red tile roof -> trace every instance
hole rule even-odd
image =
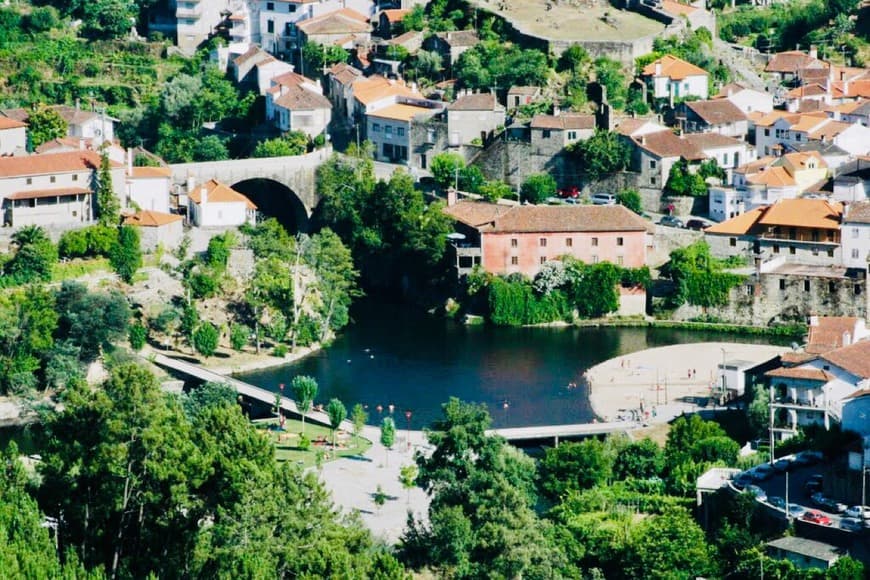
[[[182,216],[147,210],[142,210],[124,218],[124,224],[143,227],[159,227],[183,220]]]
[[[213,179],[200,186],[195,187],[194,191],[189,193],[189,197],[195,204],[202,204],[202,188],[204,187],[207,192],[207,203],[236,203],[241,202],[245,203],[248,209],[256,209],[257,207],[250,199],[228,186]]]
[[[788,378],[823,382],[827,382],[835,378],[832,374],[820,369],[808,368],[783,367],[771,370],[765,373],[765,377]]]
[[[822,354],[821,358],[835,365],[860,378],[870,378],[870,340],[862,340],[851,345],[844,347]]]
[[[857,317],[838,317],[824,316],[817,319],[816,324],[811,324],[809,328],[808,343],[806,349],[807,353],[814,353],[819,354],[842,347],[844,336],[847,333],[854,338],[855,328],[859,320]]]
[[[10,200],[37,199],[61,196],[66,196],[84,194],[92,194],[93,192],[88,189],[79,187],[71,187],[67,188],[59,188],[40,190],[29,190],[16,192],[6,196],[5,199]]]
[[[708,72],[686,61],[672,55],[666,55],[647,65],[642,72],[643,76],[656,76],[656,65],[661,64],[661,76],[668,77],[673,80],[681,80],[691,76],[707,76]]]
[[[691,143],[677,136],[670,130],[666,130],[634,137],[631,137],[632,141],[639,147],[661,158],[680,157],[689,160],[701,160],[706,159],[706,155]]]
[[[788,73],[796,73],[799,69],[806,68],[808,65],[821,62],[805,53],[800,51],[785,51],[774,55],[765,68],[765,72]]]
[[[650,231],[651,224],[621,205],[607,206],[586,205],[582,206],[550,206],[540,205],[502,206],[479,202],[462,201],[443,209],[446,213],[458,221],[466,224],[486,233],[536,233],[565,232]]]
[[[560,115],[535,115],[530,123],[530,127],[534,129],[573,130],[590,130],[595,129],[596,125],[595,115],[565,114]]]
[[[730,100],[724,99],[716,99],[714,100],[686,102],[685,105],[709,125],[716,125],[739,122],[740,121],[747,121],[748,117],[735,105]]]
[[[363,14],[348,8],[343,8],[312,18],[300,21],[296,25],[298,29],[302,31],[307,35],[314,35],[321,34],[328,35],[361,33],[368,32],[370,28],[368,20]]]
[[[98,169],[101,161],[100,155],[94,151],[77,151],[38,155],[0,158],[0,177],[9,177],[66,173]],[[121,167],[119,163],[110,160],[111,167]]]
[[[26,127],[27,125],[25,122],[18,120],[1,116],[0,117],[0,130],[4,130],[20,128]]]

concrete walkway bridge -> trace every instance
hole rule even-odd
[[[487,431],[487,435],[497,435],[514,444],[552,441],[557,447],[561,439],[573,439],[605,435],[630,431],[641,426],[637,422],[619,421],[618,422],[575,424],[536,426],[511,428],[494,429]]]

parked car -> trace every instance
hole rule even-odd
[[[767,502],[772,506],[781,509],[785,510],[786,503],[784,498],[778,496],[768,497]]]
[[[833,513],[841,513],[846,512],[847,506],[832,499],[825,496],[820,491],[811,496],[811,499],[816,506]]]
[[[581,200],[577,198],[573,198],[569,197],[564,199],[564,202],[571,205],[581,205],[582,201]]]
[[[870,520],[870,509],[866,506],[859,506],[855,505],[857,506],[852,506],[845,510],[844,515],[851,518],[857,518],[866,520]]]
[[[673,227],[678,228],[685,228],[684,222],[680,219],[674,216],[665,216],[660,219],[659,224],[665,226]]]
[[[801,516],[801,520],[820,525],[828,526],[832,525],[832,520],[826,515],[820,512],[813,510],[809,510]]]
[[[749,485],[744,488],[744,493],[748,493],[753,496],[756,500],[761,501],[766,501],[767,497],[766,493],[763,489],[758,486],[754,485]]]
[[[799,518],[803,516],[807,512],[806,508],[798,504],[790,503],[788,506],[788,516],[795,518]]]
[[[616,205],[616,196],[612,194],[602,193],[596,193],[591,196],[591,200],[592,204],[597,205]]]
[[[864,527],[862,520],[855,518],[845,517],[840,520],[840,528],[845,530],[854,532],[861,531]]]
[[[734,478],[733,482],[736,487],[742,489],[746,487],[751,484],[753,480],[750,472],[746,471],[739,474]]]
[[[819,463],[823,458],[823,453],[816,451],[803,451],[798,453],[795,457],[795,461],[800,465],[813,465]]]
[[[783,458],[776,461],[772,466],[775,471],[780,472],[784,472],[789,470],[792,466],[793,458]]]
[[[686,222],[685,227],[692,230],[701,231],[711,226],[711,224],[701,219],[691,219]]]
[[[577,199],[580,195],[580,191],[577,186],[569,186],[571,187],[562,188],[558,189],[558,197],[565,199]]]
[[[754,481],[764,481],[768,479],[774,475],[774,469],[768,464],[762,464],[757,466],[752,470],[753,476]]]

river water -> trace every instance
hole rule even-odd
[[[496,328],[488,326],[468,326],[429,315],[412,308],[363,299],[352,311],[353,322],[330,347],[290,365],[239,375],[245,381],[277,392],[279,383],[288,384],[297,373],[314,376],[319,384],[318,404],[337,396],[349,408],[357,402],[367,405],[371,424],[378,424],[392,403],[398,428],[408,428],[405,411],[411,410],[411,428],[420,429],[440,415],[440,407],[450,396],[487,405],[496,427],[581,423],[594,419],[582,377],[585,370],[612,357],[658,346],[705,341],[768,343],[768,338],[705,332],[652,328]]]

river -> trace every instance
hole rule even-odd
[[[417,429],[427,425],[440,414],[440,407],[450,396],[487,405],[496,427],[581,423],[594,419],[581,376],[590,367],[616,356],[658,346],[705,341],[769,343],[769,338],[718,333],[654,328],[496,328],[489,326],[468,326],[429,315],[409,307],[363,300],[352,311],[353,321],[329,347],[293,364],[240,375],[245,381],[277,392],[279,383],[288,384],[297,373],[314,376],[319,384],[318,404],[336,396],[349,407],[358,402],[367,406],[371,424],[378,424],[392,403],[398,428],[408,428],[405,411],[411,410],[411,427]]]

